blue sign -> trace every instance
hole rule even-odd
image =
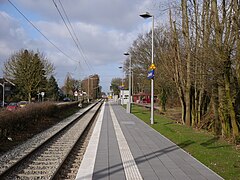
[[[148,70],[148,74],[147,78],[149,79],[153,79],[154,77],[154,70],[152,68],[149,72]]]

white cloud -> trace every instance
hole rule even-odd
[[[24,29],[21,27],[20,26],[17,20],[8,15],[7,13],[3,12],[0,11],[0,17],[1,27],[5,27],[4,28],[0,28],[0,60],[3,61],[3,59],[7,58],[10,53],[11,55],[12,51],[13,51],[20,47],[23,47],[25,42],[26,34],[24,33]]]
[[[124,31],[134,30],[140,20],[139,19],[138,14],[142,12],[149,11],[155,3],[153,3],[154,0],[133,0],[129,1],[125,0],[99,0],[95,1],[91,0],[70,0],[72,1],[60,0],[69,17],[73,21],[78,22],[82,22],[86,24],[91,24],[109,28],[116,29],[120,29]],[[44,18],[45,20],[56,21],[61,21],[60,17],[55,7],[55,6],[51,0],[43,0],[39,1],[31,0],[15,0],[15,3],[20,7],[24,8],[26,13],[31,12],[35,14],[35,19]],[[56,4],[60,10],[61,8],[59,0],[55,0]]]
[[[150,21],[145,21],[138,16],[142,12],[151,10],[153,3],[151,0],[133,0],[129,1],[125,0],[100,0],[96,1],[90,0],[73,0],[69,1],[65,0],[61,0],[71,22],[80,43],[85,59],[81,56],[76,47],[51,0],[43,0],[39,1],[33,0],[11,0],[38,28],[44,35],[66,54],[75,60],[80,61],[80,64],[69,59],[55,48],[30,25],[10,4],[5,1],[0,1],[0,20],[1,24],[0,35],[0,66],[2,66],[4,60],[16,51],[23,48],[27,48],[43,52],[47,57],[56,66],[56,74],[59,84],[62,85],[67,72],[71,72],[76,79],[82,79],[90,74],[98,73],[104,84],[102,84],[104,90],[107,91],[112,77],[122,77],[122,73],[118,68],[119,64],[124,61],[123,52],[127,51],[133,41],[139,33],[150,29],[151,25]],[[59,7],[60,8],[59,0],[55,0]],[[2,4],[5,9],[1,9]]]

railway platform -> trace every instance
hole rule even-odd
[[[190,155],[178,146],[166,138],[139,119],[132,114],[128,114],[124,108],[112,102],[103,103],[103,106],[99,115],[92,135],[78,172],[76,179],[79,180],[105,180],[109,179],[116,180],[121,180],[125,179],[138,180],[142,179],[149,180],[161,179],[166,180],[174,179],[179,180],[188,180],[192,179],[199,180],[203,179],[214,180],[223,179],[218,175]]]

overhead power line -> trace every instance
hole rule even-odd
[[[7,1],[22,15],[25,19],[27,21],[42,35],[47,41],[51,44],[59,51],[65,56],[69,59],[76,62],[80,62],[76,60],[75,60],[68,55],[64,52],[51,41],[34,25],[20,10],[9,0]]]
[[[70,35],[80,54],[83,58],[89,70],[91,71],[91,68],[86,60],[86,58],[83,51],[79,41],[73,28],[66,12],[63,5],[62,4],[60,0],[59,1],[60,4],[63,12],[64,12],[64,14],[67,20],[67,23],[63,16],[59,8],[58,7],[57,2],[56,4],[55,0],[52,0],[52,1],[60,16]],[[69,26],[67,24],[68,21]],[[70,26],[70,28],[68,27]],[[69,29],[71,28],[71,30]],[[72,32],[70,31],[72,30]]]
[[[88,59],[84,52],[80,42],[77,36],[71,23],[66,12],[64,7],[61,2],[61,0],[59,0],[59,2],[63,11],[68,22],[73,33],[74,37],[75,37],[80,49],[82,55],[85,62],[90,70],[94,69],[92,68],[91,67],[88,62],[87,59],[88,61]]]

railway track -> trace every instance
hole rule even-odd
[[[87,140],[90,136],[90,132],[92,131],[95,117],[103,102],[99,102],[86,109],[85,109],[48,130],[44,132],[17,148],[17,150],[13,150],[10,152],[0,157],[0,179],[74,179],[74,173],[77,172],[78,166],[79,166],[87,144]]]

